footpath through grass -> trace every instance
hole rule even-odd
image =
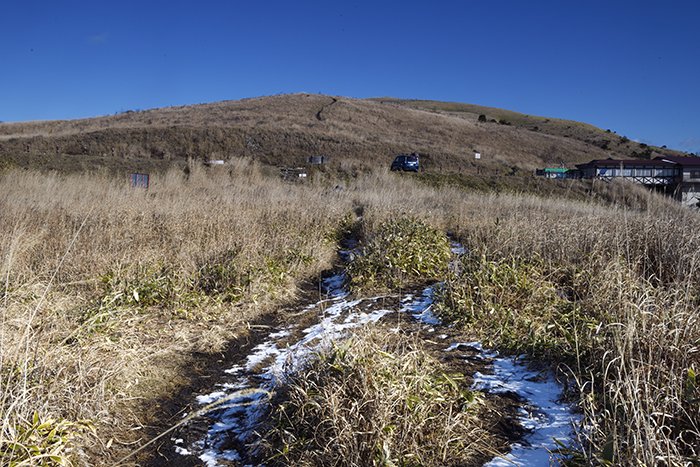
[[[700,390],[697,373],[700,367],[699,288],[697,269],[700,258],[697,234],[700,223],[697,214],[659,200],[659,206],[642,212],[616,208],[603,212],[575,210],[567,212],[566,205],[508,213],[500,211],[492,225],[464,226],[460,232],[472,250],[452,272],[439,292],[438,311],[443,319],[469,330],[491,346],[515,353],[523,353],[550,363],[561,371],[584,413],[586,429],[580,432],[582,451],[575,454],[585,463],[620,465],[691,464],[700,461]]]
[[[266,176],[254,162],[239,160],[229,169],[158,175],[149,191],[132,190],[124,181],[106,177],[9,172],[0,176],[0,278],[0,450],[19,462],[71,462],[75,465],[109,464],[145,442],[140,428],[159,421],[161,400],[187,386],[194,354],[218,355],[235,336],[244,336],[250,322],[294,297],[303,281],[312,281],[332,264],[339,236],[360,213],[366,255],[349,271],[358,294],[364,287],[396,289],[427,281],[444,281],[439,307],[444,317],[496,347],[529,354],[552,363],[566,375],[586,417],[580,456],[585,462],[646,465],[695,463],[700,455],[700,312],[699,308],[700,217],[655,195],[635,196],[633,208],[519,195],[475,194],[453,186],[430,186],[384,172],[369,173],[348,182],[344,191],[321,179],[294,186]],[[470,249],[459,268],[449,271],[447,230]],[[370,369],[344,362],[343,374]],[[401,451],[401,442],[391,445],[392,453]]]

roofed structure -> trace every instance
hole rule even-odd
[[[604,160],[594,160],[584,164],[578,164],[577,167],[581,172],[583,178],[599,178],[608,181],[614,179],[621,178],[646,185],[671,185],[677,182],[682,173],[677,163],[656,159],[650,160],[630,159],[626,160],[606,159]]]
[[[581,173],[582,178],[610,181],[614,179],[624,179],[652,187],[662,187],[666,193],[672,193],[674,198],[686,205],[700,207],[700,157],[664,155],[649,160],[639,159],[618,160],[614,159],[594,160],[577,166]]]

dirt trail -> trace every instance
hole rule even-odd
[[[316,113],[316,119],[319,121],[324,121],[325,117],[323,116],[323,112],[330,108],[333,105],[338,102],[338,98],[331,98],[331,102],[322,106],[320,110]]]
[[[298,307],[291,323],[273,325],[245,354],[235,360],[209,389],[197,397],[200,415],[172,434],[170,447],[164,447],[168,465],[259,465],[257,445],[258,437],[256,430],[270,408],[269,395],[320,350],[336,340],[346,337],[353,329],[371,322],[385,326],[392,332],[408,333],[421,336],[429,349],[451,368],[472,379],[472,388],[483,391],[500,408],[490,421],[503,452],[512,451],[500,458],[481,460],[490,465],[531,465],[549,460],[549,451],[558,448],[552,438],[570,439],[570,425],[577,420],[567,405],[557,403],[562,391],[549,373],[529,370],[525,363],[484,350],[478,342],[465,342],[465,336],[442,324],[432,313],[433,287],[398,295],[364,298],[352,298],[345,287],[346,278],[343,270],[324,278],[320,285],[321,295],[318,300]],[[348,248],[339,252],[346,262],[353,255]],[[464,249],[457,244],[452,251],[461,255]]]

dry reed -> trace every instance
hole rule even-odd
[[[591,462],[682,464],[696,461],[699,429],[698,388],[698,271],[700,244],[698,215],[655,195],[638,196],[634,209],[591,202],[574,202],[524,195],[471,194],[454,187],[435,188],[380,170],[341,180],[315,179],[305,185],[288,184],[268,175],[256,164],[241,158],[222,170],[191,167],[188,176],[177,170],[156,177],[149,191],[133,189],[125,182],[103,174],[71,175],[7,172],[0,177],[0,339],[0,436],[5,444],[32,429],[34,418],[85,424],[64,429],[76,435],[59,439],[60,455],[77,464],[111,463],[141,442],[138,427],[154,421],[156,401],[187,383],[182,374],[193,351],[220,351],[233,336],[245,333],[246,324],[282,301],[293,298],[298,285],[331,265],[338,237],[354,212],[362,215],[363,230],[373,233],[386,220],[409,215],[459,237],[470,250],[485,252],[488,261],[514,261],[538,266],[540,276],[596,323],[572,343],[579,349],[579,361],[568,361],[579,384],[586,421],[581,455]]]
[[[276,424],[266,436],[270,461],[274,465],[345,466],[390,465],[469,465],[489,457],[489,435],[479,418],[485,407],[478,393],[470,391],[462,375],[448,374],[447,369],[424,349],[420,340],[376,328],[357,331],[356,336],[326,352],[309,368],[295,376],[272,417]]]

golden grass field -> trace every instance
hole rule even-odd
[[[700,219],[696,213],[634,186],[597,187],[599,196],[578,201],[522,194],[476,193],[451,185],[428,184],[381,169],[342,179],[319,173],[304,184],[286,183],[250,158],[232,158],[226,167],[205,169],[193,164],[187,173],[177,169],[154,175],[150,190],[132,189],[124,179],[104,173],[61,174],[11,169],[0,174],[0,463],[7,465],[113,465],[176,420],[177,411],[164,403],[206,373],[202,362],[219,359],[231,342],[249,333],[250,326],[289,302],[333,264],[338,239],[358,221],[363,240],[373,238],[386,220],[411,217],[458,238],[470,251],[460,275],[448,275],[440,305],[444,317],[491,346],[516,352],[527,352],[558,368],[585,416],[581,450],[573,455],[583,463],[683,465],[700,460],[700,338],[699,315]],[[124,464],[148,461],[148,451]]]

